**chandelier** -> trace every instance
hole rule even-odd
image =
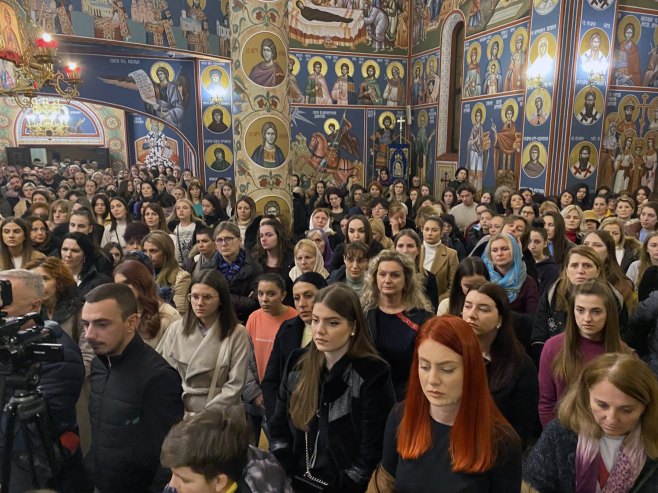
[[[60,61],[57,55],[58,42],[48,33],[37,34],[37,28],[21,5],[14,0],[3,1],[0,10],[0,22],[3,26],[3,31],[0,37],[0,96],[13,97],[18,105],[24,108],[31,107],[38,92],[44,88],[49,88],[68,102],[79,95],[78,86],[82,81],[80,67],[73,63],[66,65],[63,73],[57,70],[55,66]]]
[[[45,98],[35,98],[32,102],[31,107],[25,110],[26,114],[25,117],[26,126],[30,136],[39,137],[45,137],[49,138],[68,135],[69,131],[69,118],[68,109],[63,105],[59,99]]]

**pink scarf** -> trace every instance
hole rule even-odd
[[[606,482],[602,488],[602,493],[626,493],[630,491],[638,477],[645,464],[646,456],[642,442],[640,425],[626,437],[619,450],[618,456]],[[599,450],[599,439],[579,434],[576,452],[576,493],[595,493],[599,475],[599,469],[601,460]]]

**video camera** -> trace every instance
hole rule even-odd
[[[0,312],[0,375],[8,375],[25,374],[41,364],[63,361],[64,357],[61,344],[54,343],[55,337],[50,329],[44,326],[44,322],[39,314],[35,312],[16,317],[6,317],[6,312]],[[2,280],[0,284],[0,308],[4,308],[13,302],[12,290],[10,281]],[[33,326],[26,328],[22,328],[26,323],[31,321],[35,322]]]

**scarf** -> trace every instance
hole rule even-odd
[[[425,251],[424,255],[423,264],[424,269],[429,272],[431,268],[433,261],[436,255],[436,251],[439,244],[441,244],[441,241],[434,245],[430,245],[425,241],[423,241],[423,246]]]
[[[315,262],[312,271],[321,274],[325,279],[329,277],[329,272],[325,269],[322,254],[315,243],[307,239],[315,248],[315,254],[316,252]],[[296,265],[295,261],[295,266],[290,270],[289,275],[290,279],[294,282],[297,278],[303,274],[302,270]]]
[[[244,249],[240,249],[239,254],[235,261],[231,262],[226,261],[222,256],[218,254],[218,261],[217,266],[218,270],[222,273],[229,283],[233,280],[241,268],[245,263],[246,255]]]
[[[646,462],[646,456],[642,442],[641,428],[639,424],[624,440],[619,450],[617,459],[605,483],[601,489],[602,493],[626,493],[630,491],[638,477]],[[600,439],[579,434],[576,452],[576,493],[586,493],[595,492],[598,481],[601,459],[599,449]]]
[[[490,275],[490,281],[498,284],[505,289],[509,302],[513,302],[517,297],[527,277],[526,268],[518,241],[511,234],[505,234],[512,249],[513,260],[513,264],[503,277],[495,268],[490,254],[491,241],[487,244],[483,258],[483,261]]]
[[[346,273],[345,282],[347,286],[358,294],[361,294],[365,285],[365,274],[361,279],[355,280],[350,279],[348,275]]]

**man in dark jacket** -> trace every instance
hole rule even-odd
[[[139,493],[163,490],[168,473],[159,464],[160,448],[169,429],[183,417],[181,378],[177,372],[136,334],[139,318],[136,299],[131,289],[125,285],[111,283],[96,287],[86,295],[81,318],[87,340],[96,355],[92,362],[89,412],[92,425],[92,443],[90,452],[84,460],[97,489],[102,493]]]
[[[90,491],[82,466],[82,454],[80,450],[76,412],[76,405],[82,386],[85,372],[81,354],[77,344],[56,322],[46,321],[45,325],[51,332],[54,337],[54,343],[62,345],[63,360],[59,362],[43,364],[38,373],[40,379],[38,387],[47,402],[50,431],[56,452],[62,459],[61,469],[55,478],[47,469],[37,468],[40,483],[55,486],[60,492]],[[11,317],[20,316],[40,311],[44,293],[43,280],[39,274],[25,270],[8,270],[0,273],[0,280],[11,281],[13,302],[2,309]],[[30,476],[30,463],[21,427],[17,425],[13,450],[13,461],[11,475],[10,491],[25,491],[33,486]],[[30,435],[33,450],[36,454],[34,464],[48,464],[43,445],[36,436]],[[4,403],[12,396],[14,388],[5,388]],[[33,327],[34,322],[29,320],[23,328]],[[4,420],[1,432],[4,436]]]

